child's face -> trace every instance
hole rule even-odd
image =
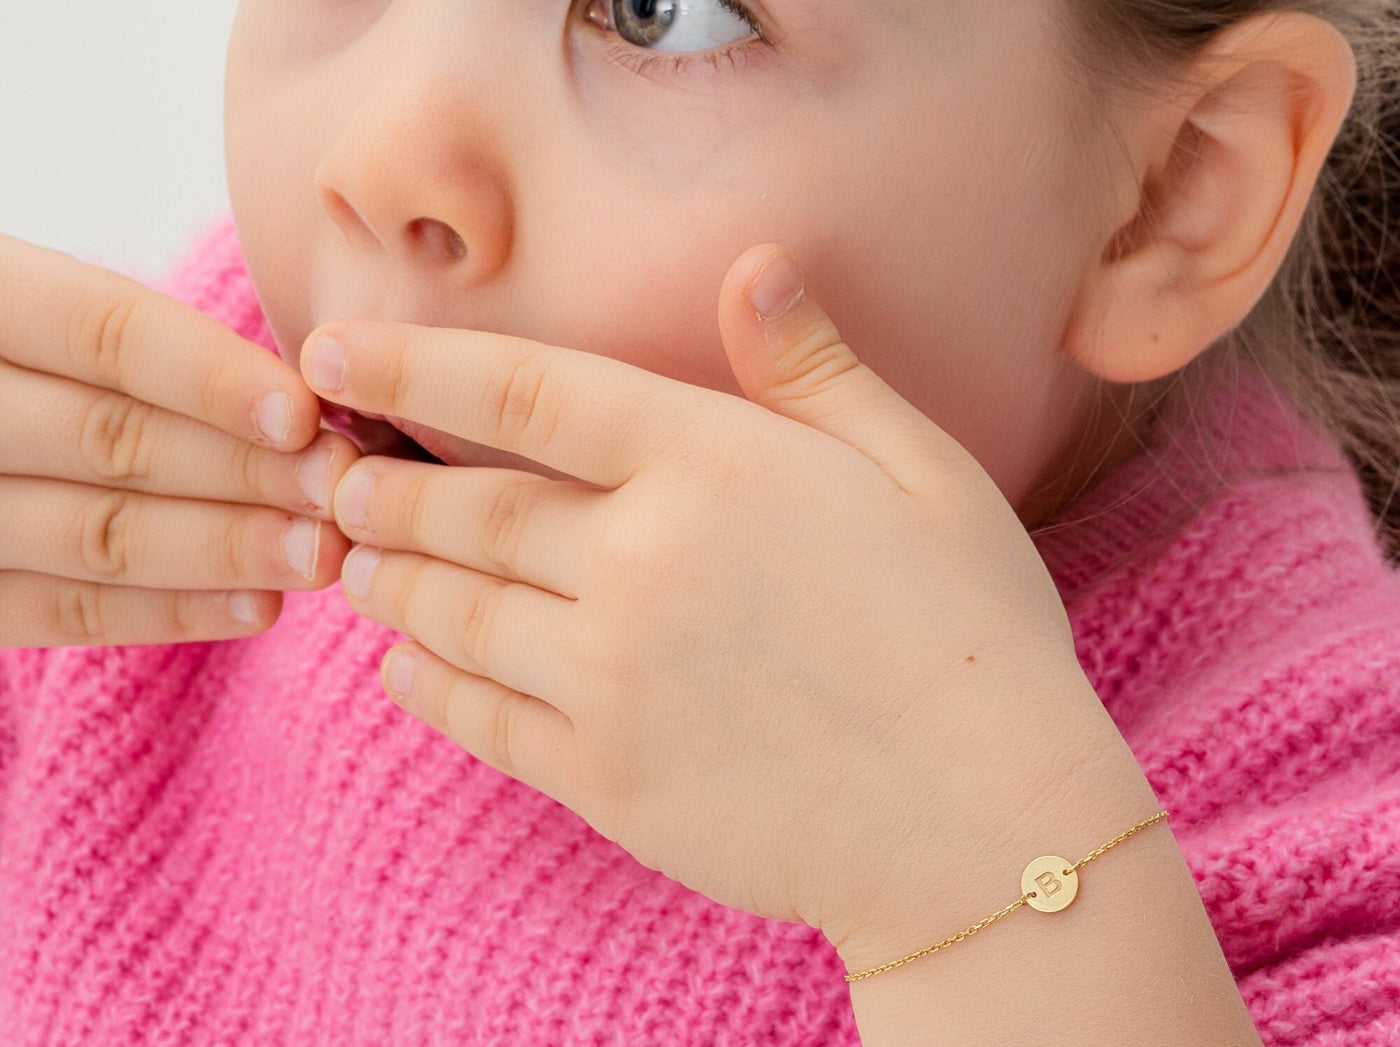
[[[612,356],[687,382],[737,392],[720,344],[715,310],[722,277],[744,249],[775,240],[795,251],[813,293],[863,360],[975,455],[1029,524],[1029,492],[1066,466],[1088,421],[1090,378],[1056,351],[1080,278],[1111,232],[1092,208],[1088,162],[1070,130],[1070,92],[1054,17],[1062,0],[766,0],[750,4],[768,43],[717,0],[690,0],[668,39],[703,55],[675,68],[672,55],[628,44],[602,15],[608,0],[243,0],[232,34],[225,102],[230,193],[251,274],[282,351],[294,362],[302,340],[316,325],[338,318],[370,318],[502,332]],[[519,459],[463,443],[423,440],[449,462],[519,466]],[[650,23],[643,0],[621,0],[630,39]]]

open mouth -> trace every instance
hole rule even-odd
[[[441,459],[385,418],[361,413],[341,405],[321,400],[322,420],[325,426],[345,436],[358,447],[362,454],[384,456],[436,464],[446,464]]]
[[[322,400],[322,422],[324,426],[344,435],[365,455],[377,455],[437,465],[502,469],[535,473],[546,478],[586,484],[586,482],[519,455],[467,440],[413,421],[360,412]]]

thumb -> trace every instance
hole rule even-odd
[[[858,359],[822,308],[806,293],[803,275],[789,251],[772,243],[749,248],[732,266],[720,291],[720,328],[725,350],[738,384],[750,401],[844,441],[881,466],[900,485],[911,490],[928,473],[930,452],[946,459],[952,444],[960,457],[965,451]]]

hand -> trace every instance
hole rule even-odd
[[[126,278],[13,238],[0,236],[0,569],[0,646],[173,642],[247,635],[266,629],[280,614],[281,590],[322,588],[334,581],[349,544],[330,522],[329,491],[358,453],[345,437],[318,431],[319,404],[290,366],[202,313]]]
[[[353,608],[414,638],[385,655],[382,681],[407,709],[484,761],[567,805],[645,864],[728,906],[821,928],[834,943],[906,935],[912,883],[928,899],[929,868],[1004,826],[1042,788],[1031,779],[1077,749],[1085,724],[1107,720],[1076,659],[1067,616],[1043,561],[994,482],[962,447],[859,363],[815,302],[805,296],[765,324],[743,295],[767,260],[784,256],[771,245],[746,251],[727,276],[719,303],[723,342],[747,400],[667,379],[608,358],[487,333],[361,322],[330,323],[308,337],[302,372],[331,401],[419,423],[523,456],[580,482],[509,470],[449,467],[366,457],[349,471],[335,493],[336,521],[356,543],[342,574]]]

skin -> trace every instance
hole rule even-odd
[[[283,590],[323,588],[333,581],[350,546],[331,518],[332,491],[358,453],[346,437],[317,429],[318,400],[288,365],[187,304],[153,292],[136,281],[45,248],[0,235],[0,501],[5,507],[0,537],[0,646],[140,644],[228,638],[262,631],[280,612]]]
[[[1027,533],[1067,491],[1128,453],[1100,396],[1170,376],[1245,316],[1277,271],[1350,100],[1355,69],[1342,36],[1311,16],[1249,20],[1211,42],[1192,85],[1113,112],[1120,164],[1101,166],[1109,136],[1085,146],[1086,105],[1063,76],[1051,3],[891,4],[876,18],[862,5],[768,0],[765,44],[662,80],[611,66],[590,4],[417,1],[336,7],[247,0],[229,48],[229,183],[251,273],[282,350],[325,401],[402,423],[449,467],[365,457],[336,486],[335,522],[355,543],[341,574],[352,607],[413,637],[388,653],[382,681],[405,707],[487,762],[560,800],[643,862],[727,905],[820,927],[855,971],[934,942],[1008,901],[993,891],[1055,832],[1072,860],[1156,811],[1152,790],[1079,667],[1065,611]],[[852,984],[864,1043],[1153,1042],[1164,1028],[1189,1045],[1258,1041],[1175,841],[1163,827],[1125,846],[1116,876],[1071,916]],[[800,261],[803,291],[765,318],[762,274],[782,257]],[[1027,985],[1025,953],[1080,961]],[[955,881],[928,875],[959,854]]]
[[[1070,98],[1049,51],[1051,5],[1008,3],[970,5],[770,3],[769,44],[742,45],[733,62],[635,74],[607,56],[619,38],[588,22],[580,4],[474,5],[375,1],[348,6],[249,0],[240,6],[229,53],[226,120],[229,185],[249,268],[284,356],[294,364],[307,333],[326,320],[355,317],[497,331],[608,355],[696,385],[737,392],[714,322],[720,281],[743,249],[766,240],[783,243],[801,260],[810,287],[869,366],[973,453],[1031,526],[1054,507],[1031,496],[1056,480],[1069,489],[1131,451],[1130,441],[1104,446],[1119,427],[1119,413],[1094,403],[1100,383],[1057,349],[1078,277],[1104,226],[1068,129]],[[411,224],[425,217],[452,227],[466,245],[466,258],[454,259],[439,242],[411,239]],[[453,463],[522,465],[496,452],[448,440],[432,447]]]
[[[1278,271],[1350,101],[1356,75],[1347,42],[1327,23],[1300,13],[1248,19],[1210,41],[1182,85],[1128,101],[1073,94],[1052,2],[845,4],[767,0],[763,42],[735,44],[677,71],[611,64],[608,19],[591,3],[419,0],[332,4],[248,0],[229,47],[229,182],[247,261],[289,367],[188,308],[63,256],[1,237],[5,447],[0,642],[134,642],[252,634],[275,621],[282,589],[324,587],[337,567],[352,607],[412,637],[388,652],[381,680],[404,707],[489,764],[560,800],[643,862],[727,905],[821,928],[853,972],[923,948],[1008,900],[994,890],[1054,833],[1071,859],[1156,812],[1156,796],[1078,665],[1067,615],[1025,528],[1130,450],[1104,398],[1168,378],[1246,316]],[[851,984],[864,1043],[1156,1042],[1165,1028],[1179,1044],[1258,1042],[1175,839],[1162,827],[1105,861],[1100,888],[1067,913]],[[398,422],[450,465],[357,456],[343,437],[317,432],[315,392],[323,403]],[[1025,978],[1025,956],[1075,956],[1048,978]],[[961,876],[930,877],[955,854]]]

